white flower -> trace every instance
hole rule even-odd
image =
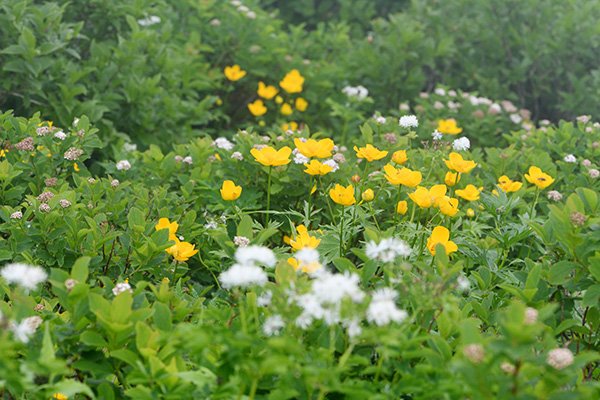
[[[470,286],[470,282],[468,278],[462,275],[457,278],[457,288],[459,291],[466,292],[469,290]]]
[[[499,103],[494,103],[489,106],[488,113],[492,115],[496,115],[501,113],[502,112],[502,108]]]
[[[574,359],[573,353],[569,349],[565,348],[558,348],[550,351],[547,358],[547,363],[552,367],[559,370],[563,369],[569,366],[573,363]]]
[[[27,290],[35,290],[38,284],[44,282],[47,278],[47,273],[40,267],[22,263],[12,263],[7,265],[1,270],[0,274],[9,284],[14,283]]]
[[[63,208],[67,208],[71,206],[71,202],[69,200],[65,199],[61,199],[59,202],[60,206]]]
[[[244,236],[235,236],[233,241],[236,246],[241,247],[245,247],[249,245],[250,241],[251,240]]]
[[[122,283],[117,283],[113,289],[112,290],[113,294],[116,296],[124,292],[128,292],[132,293],[132,289],[129,283],[127,282],[120,282]]]
[[[294,258],[298,261],[298,270],[304,272],[311,274],[316,273],[322,268],[319,258],[319,254],[317,250],[309,247],[305,247],[294,254]]]
[[[358,275],[346,272],[338,274],[333,274],[327,271],[323,271],[317,275],[317,279],[312,283],[312,292],[321,304],[339,304],[345,296],[356,302],[361,302],[365,295],[359,287],[359,279]]]
[[[54,134],[54,137],[60,140],[65,140],[67,136],[64,131],[60,130]]]
[[[190,165],[193,163],[193,160],[191,156],[187,156],[183,158],[182,162],[187,164]]]
[[[584,124],[588,123],[591,119],[591,116],[589,115],[581,115],[576,118],[577,121]]]
[[[264,323],[262,328],[265,335],[270,336],[276,335],[285,327],[285,323],[280,315],[275,314],[267,318]]]
[[[456,151],[460,151],[469,150],[470,146],[470,140],[466,137],[462,137],[453,141],[453,149]]]
[[[379,326],[383,326],[392,322],[401,323],[408,315],[406,311],[398,309],[394,301],[397,295],[395,291],[389,288],[381,288],[372,293],[372,299],[367,310],[367,320]]]
[[[153,15],[143,19],[140,19],[137,21],[139,25],[144,27],[153,25],[157,24],[161,22],[161,18],[157,16]]]
[[[342,92],[348,96],[348,97],[352,97],[361,100],[365,99],[368,95],[368,89],[367,89],[363,86],[360,85],[355,87],[351,86],[347,86],[342,89]]]
[[[309,162],[311,160],[307,157],[306,157],[299,152],[296,152],[294,158],[294,163],[297,164],[304,164]],[[296,150],[298,149],[294,149],[294,151]]]
[[[360,325],[360,321],[357,319],[350,319],[352,320],[344,321],[344,326],[346,327],[347,333],[350,338],[353,338],[358,336],[362,333],[362,329]]]
[[[436,129],[432,134],[432,137],[434,141],[438,141],[442,139],[443,138],[443,134]]]
[[[334,172],[338,170],[339,168],[339,166],[337,162],[333,159],[330,159],[325,161],[322,163],[329,166],[332,168],[332,172]]]
[[[232,153],[231,158],[234,159],[241,161],[244,159],[244,158],[241,152],[237,151]]]
[[[463,348],[463,353],[465,357],[475,364],[478,364],[482,362],[485,356],[485,352],[483,346],[479,344],[469,344]]]
[[[531,307],[527,307],[525,311],[524,322],[527,325],[531,325],[536,323],[538,318],[539,313],[537,309]]]
[[[553,201],[558,201],[562,200],[562,196],[563,197],[561,193],[555,190],[550,190],[547,195],[548,199],[549,199]]]
[[[20,211],[14,211],[10,216],[11,219],[21,219],[23,216],[22,212]]]
[[[253,245],[253,246],[242,247],[238,248],[235,254],[235,257],[238,263],[245,265],[255,265],[256,263],[264,265],[271,268],[275,266],[276,262],[276,257],[272,250],[266,247]]]
[[[379,124],[385,124],[386,122],[386,118],[382,116],[374,116],[375,122]]]
[[[435,101],[433,107],[435,108],[433,109],[439,110],[445,108],[445,106],[442,102],[438,101]]]
[[[577,161],[576,157],[572,154],[567,154],[564,158],[563,160],[568,163],[576,163]]]
[[[440,96],[445,96],[446,94],[446,93],[445,89],[441,88],[436,88],[434,92],[436,92],[434,93]]]
[[[411,254],[411,249],[404,241],[394,238],[386,238],[377,243],[370,241],[366,247],[366,254],[369,258],[379,260],[385,262],[393,262],[398,256],[406,257]]]
[[[116,166],[117,170],[128,170],[131,168],[131,164],[130,163],[128,160],[121,160],[116,163]]]
[[[455,102],[453,101],[449,101],[447,104],[448,108],[451,110],[456,110],[461,106],[460,103]]]
[[[404,115],[406,116],[402,116],[399,120],[399,124],[401,127],[408,128],[414,127],[414,128],[418,127],[418,120],[416,116],[414,115]]]
[[[221,21],[220,20],[215,18],[210,21],[210,25],[213,26],[219,26],[221,25]]]
[[[243,288],[253,286],[262,286],[267,283],[268,279],[267,275],[262,268],[254,265],[250,265],[236,264],[220,274],[219,278],[224,288],[228,289],[236,287]]]
[[[399,106],[399,110],[402,111],[409,111],[410,109],[410,107],[408,103],[401,103]]]
[[[257,305],[260,307],[266,307],[270,305],[271,304],[273,293],[269,290],[263,293],[259,296],[257,298]]]
[[[590,169],[588,172],[590,177],[594,179],[598,178],[600,175],[600,171],[597,169]]]
[[[448,93],[448,95],[452,97],[456,97],[457,96],[457,92],[454,90],[449,90]]]
[[[216,229],[218,226],[216,222],[217,221],[208,221],[204,226],[207,230]]]
[[[518,124],[522,122],[523,118],[518,114],[511,114],[510,117],[511,121],[516,124]]]
[[[256,13],[253,11],[249,11],[246,13],[246,17],[250,19],[255,19],[256,17]]]
[[[34,316],[23,319],[19,324],[13,322],[9,325],[16,339],[24,343],[28,343],[31,337],[36,331],[43,321],[39,316]]]
[[[125,143],[123,146],[124,151],[128,152],[132,152],[137,150],[137,145],[132,143]]]
[[[228,139],[223,137],[219,137],[213,141],[213,145],[219,149],[223,149],[229,151],[233,149],[234,145],[233,143],[228,140]]]

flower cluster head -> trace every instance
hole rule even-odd
[[[235,236],[233,240],[234,244],[239,247],[245,247],[249,245],[250,243],[250,239],[244,236]]]
[[[226,138],[222,137],[219,137],[213,141],[213,146],[214,146],[219,149],[222,149],[228,151],[232,150],[234,148],[234,144]]]
[[[532,165],[529,169],[529,173],[524,175],[529,183],[533,184],[539,189],[544,189],[551,185],[554,181],[554,178],[547,174],[543,172],[540,168]]]
[[[263,286],[268,280],[267,274],[260,265],[270,268],[274,267],[276,263],[276,258],[273,252],[269,249],[265,247],[252,245],[253,246],[239,247],[235,254],[236,263],[227,270],[221,273],[219,278],[224,288],[229,289],[236,287],[245,288],[253,286]]]
[[[289,158],[292,152],[291,148],[285,146],[278,150],[277,150],[270,146],[265,146],[259,150],[255,148],[251,149],[251,153],[255,160],[261,164],[268,167],[276,166],[280,166],[288,164],[291,160]]]
[[[120,294],[126,292],[128,292],[133,293],[132,289],[130,285],[126,280],[125,282],[117,283],[113,289],[112,290],[114,296],[118,296]]]
[[[70,147],[64,154],[64,159],[71,161],[76,161],[84,152],[83,150],[75,148],[76,147]]]
[[[371,301],[366,312],[368,321],[378,326],[384,326],[393,322],[400,323],[406,319],[408,315],[406,311],[397,308],[395,301],[397,294],[393,289],[387,288],[382,288],[373,292]]]
[[[24,151],[33,151],[35,150],[34,145],[34,139],[31,137],[27,137],[14,145],[14,146],[17,150]]]
[[[330,198],[337,204],[344,206],[350,206],[355,204],[356,200],[354,194],[354,186],[350,184],[346,187],[339,184],[336,184],[329,192]]]
[[[384,262],[393,262],[398,257],[408,257],[411,253],[411,248],[402,240],[395,238],[386,238],[377,243],[373,241],[367,242],[366,251],[366,255],[371,259],[378,260]]]
[[[129,170],[131,167],[131,165],[129,161],[127,160],[121,160],[117,162],[116,165],[117,170]]]
[[[443,246],[445,250],[446,254],[450,255],[452,253],[457,251],[458,249],[457,245],[453,241],[449,240],[450,238],[450,233],[448,229],[442,226],[438,226],[433,229],[431,236],[427,239],[427,247],[431,254],[434,255],[436,254],[436,246],[439,244]]]
[[[310,138],[309,139],[295,138],[294,143],[299,153],[308,158],[327,158],[331,157],[335,146],[334,142],[328,138],[317,140]]]
[[[463,348],[463,353],[466,358],[470,361],[475,364],[480,364],[484,360],[485,356],[485,352],[483,346],[479,344],[469,344]]]
[[[414,115],[404,115],[406,116],[402,116],[399,120],[399,125],[404,128],[417,128],[419,123],[418,122],[418,118]]]
[[[35,290],[38,285],[47,279],[47,273],[40,267],[22,263],[12,263],[6,265],[0,272],[0,276],[5,279],[7,283],[17,285],[28,291],[31,290]]]
[[[220,192],[222,199],[226,201],[233,201],[239,198],[242,192],[242,187],[237,185],[231,180],[225,180],[222,185]]]
[[[465,151],[470,149],[470,140],[466,137],[461,137],[461,138],[454,140],[452,146],[455,151]]]
[[[363,100],[368,97],[369,92],[368,89],[361,85],[355,87],[351,86],[345,86],[342,90],[342,91],[346,96],[357,99],[358,100]]]
[[[564,369],[571,365],[574,361],[574,357],[572,352],[566,348],[558,348],[552,350],[548,353],[547,360],[548,365],[549,365],[555,369],[560,370]]]
[[[39,316],[33,316],[24,319],[18,324],[13,322],[10,324],[10,328],[14,335],[15,339],[23,343],[28,343],[31,338],[35,333],[43,321]]]
[[[247,73],[237,64],[230,66],[226,66],[224,69],[224,74],[227,79],[231,81],[237,81],[243,78]]]
[[[456,135],[462,132],[464,130],[457,125],[457,121],[454,119],[443,119],[438,121],[437,131],[443,134]]]
[[[387,156],[388,152],[380,150],[368,143],[366,146],[359,148],[356,146],[354,146],[354,150],[356,153],[357,158],[365,159],[369,162],[379,160]]]

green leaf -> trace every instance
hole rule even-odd
[[[158,302],[154,304],[154,315],[153,313],[154,322],[157,328],[164,331],[172,331],[172,317],[171,312],[168,306],[163,303]]]
[[[79,282],[84,283],[87,279],[89,272],[89,265],[91,258],[87,256],[84,256],[77,259],[74,264],[71,271],[71,277]]]
[[[248,238],[251,240],[253,237],[253,232],[252,228],[253,224],[252,218],[248,215],[243,215],[237,227],[237,235],[239,236],[243,236]]]
[[[80,339],[81,342],[87,345],[98,348],[102,348],[107,346],[107,343],[103,337],[97,331],[88,330],[81,334]]]
[[[583,297],[582,305],[586,307],[593,306],[597,307],[600,303],[600,284],[596,285],[594,285],[588,288],[585,293]]]
[[[577,269],[577,264],[567,261],[561,261],[551,266],[548,272],[548,282],[554,285],[560,285],[565,283],[569,280],[571,273]]]

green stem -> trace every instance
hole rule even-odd
[[[267,201],[266,220],[265,227],[268,227],[269,223],[270,202],[270,197],[271,199],[270,192],[271,184],[272,166],[269,166],[268,176],[267,187]]]
[[[340,223],[339,240],[339,256],[342,257],[343,253],[343,235],[344,215],[344,208],[341,209],[340,219]]]
[[[252,400],[256,397],[255,396],[257,389],[258,383],[258,379],[254,379],[252,382],[250,391],[249,395],[249,399]]]
[[[536,189],[536,194],[534,202],[533,201],[532,206],[530,212],[530,218],[533,218],[533,214],[535,210],[535,207],[538,201],[540,193],[540,188]]]
[[[381,232],[381,228],[380,228],[375,214],[372,205],[370,201],[369,203],[369,208],[372,215],[372,217],[379,232],[380,230]]]

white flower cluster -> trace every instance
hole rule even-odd
[[[144,27],[151,26],[157,24],[161,22],[161,18],[158,16],[153,15],[143,19],[140,19],[137,21],[139,25]]]
[[[379,326],[384,326],[389,324],[392,322],[400,323],[406,319],[408,315],[406,311],[398,309],[396,306],[395,301],[397,294],[393,289],[387,288],[377,289],[372,295],[372,298],[367,310],[367,320]]]
[[[131,287],[129,283],[127,282],[120,282],[122,283],[117,283],[113,289],[112,290],[114,296],[118,296],[120,294],[124,292],[128,292],[132,293],[133,292]]]
[[[11,322],[9,326],[14,335],[15,339],[23,343],[28,343],[30,339],[36,331],[43,321],[39,316],[34,316],[23,319],[20,323]]]
[[[13,283],[27,290],[35,290],[38,285],[47,279],[47,273],[40,267],[22,263],[12,263],[7,265],[1,270],[0,274],[9,284]]]
[[[386,238],[377,243],[373,241],[367,242],[366,250],[366,254],[369,258],[385,262],[392,262],[398,257],[408,257],[411,253],[410,247],[402,240],[394,238]]]
[[[229,289],[236,287],[244,288],[252,286],[263,286],[268,280],[267,274],[260,265],[270,268],[274,267],[276,263],[276,258],[274,253],[267,247],[253,245],[245,247],[239,247],[235,254],[236,263],[227,270],[221,273],[219,278],[224,288]]]
[[[223,149],[227,151],[231,151],[233,149],[234,145],[233,143],[226,138],[222,137],[219,137],[213,141],[213,146],[217,147],[215,148]]]
[[[402,116],[399,120],[399,125],[404,128],[417,128],[419,123],[418,122],[418,118],[414,115],[404,115],[406,116]]]
[[[131,165],[129,161],[127,160],[121,160],[117,162],[116,165],[117,170],[129,170],[131,167]]]
[[[564,158],[563,160],[568,163],[576,163],[577,161],[576,157],[572,154],[567,154]]]
[[[361,85],[355,87],[351,86],[345,86],[342,90],[343,93],[349,97],[355,98],[358,100],[363,100],[367,97],[369,93],[368,89]]]
[[[466,137],[462,137],[453,141],[453,149],[456,151],[462,151],[469,150],[470,148],[470,140]]]

